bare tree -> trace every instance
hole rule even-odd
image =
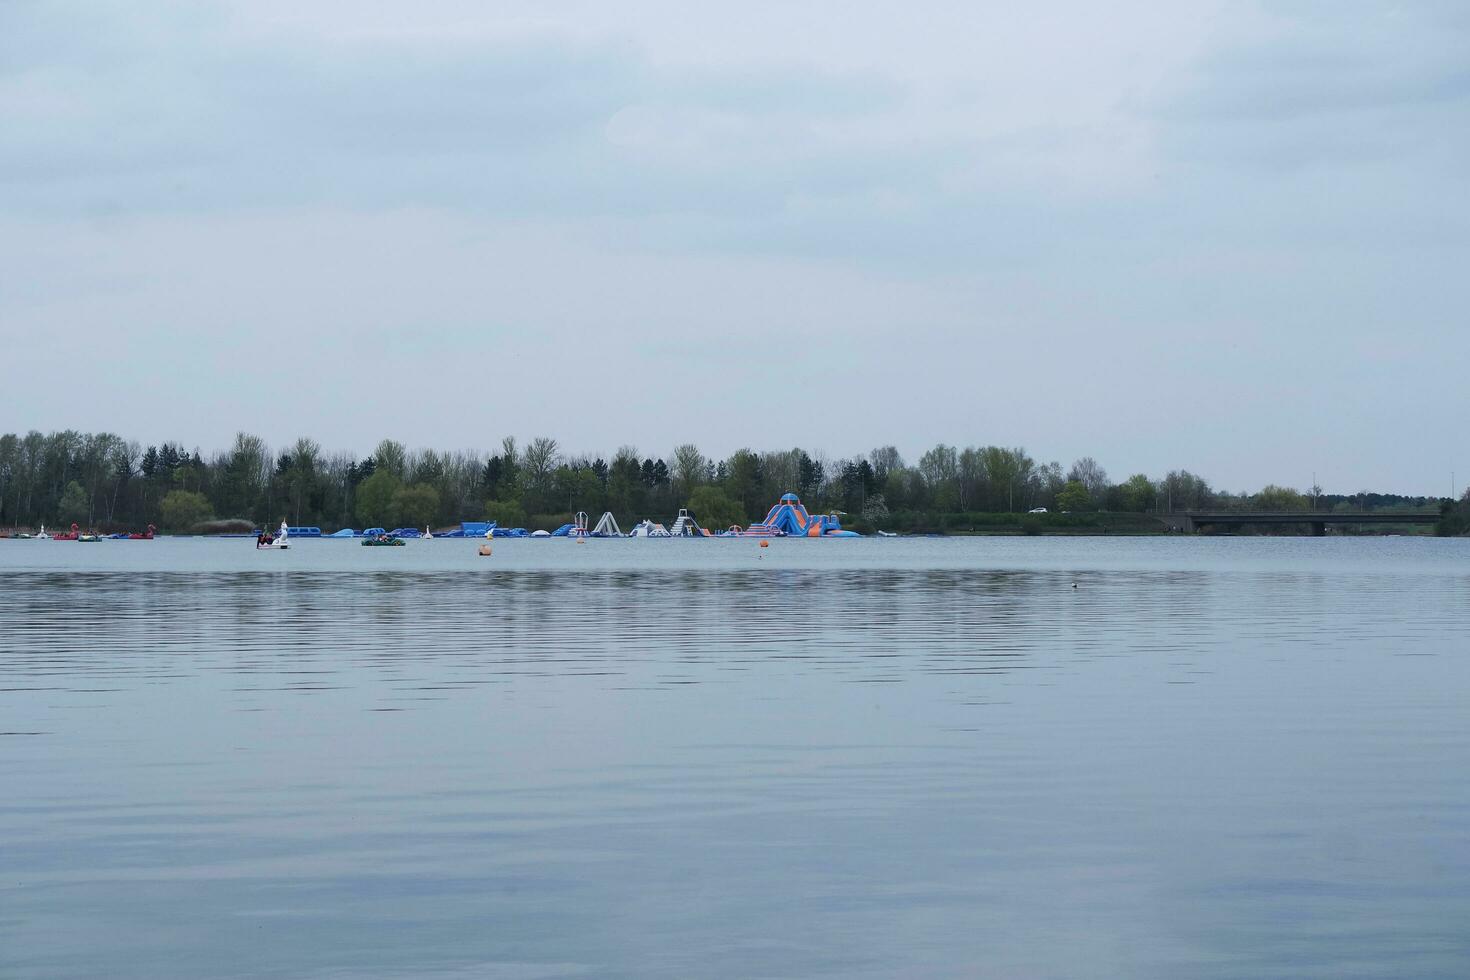
[[[1092,457],[1088,456],[1076,460],[1067,474],[1067,479],[1082,483],[1089,493],[1095,503],[1100,504],[1105,498],[1109,485],[1108,475],[1103,467]]]
[[[403,444],[391,439],[383,439],[374,450],[374,457],[377,469],[387,471],[400,480],[406,477],[408,465],[408,456]]]
[[[673,474],[676,492],[686,496],[706,478],[707,462],[695,445],[686,443],[676,447],[673,452]]]
[[[141,448],[137,440],[119,441],[113,448],[111,457],[112,473],[112,492],[110,496],[107,513],[107,521],[112,521],[116,512],[117,502],[120,491],[136,475],[138,463],[141,457]]]
[[[555,470],[559,460],[558,442],[550,437],[537,437],[524,449],[522,467],[530,503],[527,508],[538,513],[545,505],[545,500],[550,488],[552,474]]]
[[[877,482],[882,484],[890,473],[904,468],[904,462],[895,446],[890,445],[873,449],[870,454],[870,460],[876,476]]]
[[[321,451],[320,445],[314,440],[301,436],[290,451],[291,465],[288,477],[288,487],[292,506],[293,520],[300,525],[303,505],[309,506],[312,492],[317,482]]]

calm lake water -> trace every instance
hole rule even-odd
[[[152,977],[1462,977],[1470,975],[1470,541],[1402,538],[994,538],[965,540],[753,541],[495,541],[493,558],[475,556],[476,542],[441,540],[390,550],[308,540],[283,553],[256,553],[252,541],[0,542],[0,975]]]

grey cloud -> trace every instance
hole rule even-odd
[[[1317,116],[1461,101],[1470,98],[1470,68],[1459,62],[1417,63],[1409,59],[1376,58],[1361,54],[1302,49],[1283,41],[1266,50],[1252,49],[1223,52],[1201,67],[1193,89],[1163,108],[1163,117],[1185,121],[1281,120],[1296,121]]]
[[[827,448],[859,447],[867,438],[1024,441],[1058,454],[1098,453],[1120,468],[1190,465],[1228,482],[1279,479],[1309,451],[1294,437],[1267,451],[1285,404],[1322,413],[1377,410],[1386,436],[1375,447],[1325,425],[1311,450],[1341,460],[1388,459],[1375,474],[1441,456],[1453,433],[1420,421],[1463,416],[1452,367],[1465,359],[1463,268],[1470,232],[1464,197],[1466,16],[1458,5],[1387,8],[1273,5],[1271,34],[1232,14],[1199,54],[1138,75],[1140,89],[1058,62],[1038,95],[1021,87],[1036,74],[979,63],[964,77],[910,70],[893,57],[777,63],[764,50],[693,68],[614,30],[522,32],[519,40],[344,39],[321,46],[260,27],[240,32],[214,6],[0,3],[0,207],[6,214],[0,308],[18,362],[45,362],[58,332],[117,359],[118,380],[167,358],[203,401],[233,376],[199,366],[260,342],[304,346],[299,387],[322,401],[323,442],[376,438],[368,422],[332,416],[355,380],[309,363],[345,351],[366,359],[401,337],[425,359],[478,355],[519,368],[590,350],[599,360],[566,365],[572,394],[548,407],[544,374],[508,371],[491,387],[511,429],[565,433],[597,415],[588,444],[671,443],[670,422],[732,441],[773,402],[821,419]],[[638,405],[606,413],[607,364],[625,353],[723,349],[736,358],[752,340],[806,342],[832,343],[833,360],[793,359],[758,375],[723,374],[720,404],[696,404],[706,378],[651,370],[639,378]],[[177,409],[117,380],[110,400],[22,373],[6,392],[43,429],[124,403],[137,427],[170,423]],[[405,402],[421,401],[415,440],[471,417],[486,396],[474,383],[450,390],[431,372],[403,379]],[[196,423],[206,445],[263,416],[295,427],[301,407],[261,396]],[[1374,340],[1391,334],[1438,355],[1379,374]],[[862,422],[823,415],[857,390],[892,393],[857,406]],[[1164,405],[1190,406],[1189,425],[1163,432]],[[1327,359],[1313,353],[1322,336],[1354,343]]]
[[[132,48],[118,39],[64,43],[44,65],[32,61],[0,76],[0,93],[59,107],[0,129],[0,193],[21,209],[68,211],[81,199],[105,202],[108,209],[192,210],[336,200],[350,206],[440,205],[505,213],[612,212],[649,209],[776,207],[793,186],[829,182],[834,187],[863,178],[821,159],[765,170],[712,159],[693,169],[641,157],[609,144],[606,128],[620,110],[639,105],[700,107],[752,117],[797,116],[799,126],[825,115],[848,116],[892,105],[897,90],[874,76],[842,77],[821,71],[655,71],[624,46],[532,43],[435,46],[406,42],[323,52],[303,47],[260,49],[215,32],[182,47],[139,36]]]
[[[403,156],[462,152],[483,154],[532,149],[595,130],[637,90],[639,67],[626,58],[553,46],[500,45],[467,51],[439,52],[383,47],[353,51],[351,58],[313,58],[308,51],[270,61],[249,53],[209,80],[213,103],[260,135],[291,140],[302,146]]]
[[[692,103],[744,113],[783,114],[795,113],[837,117],[898,107],[906,92],[905,87],[895,80],[874,72],[840,74],[809,69],[798,70],[788,67],[767,67],[760,69],[729,69],[722,71],[684,69],[679,72],[678,85],[660,92],[660,98],[677,103]]]
[[[1420,159],[1432,167],[1442,158],[1462,158],[1470,147],[1470,127],[1446,125],[1447,114],[1470,112],[1470,21],[1461,5],[1354,5],[1302,3],[1272,9],[1285,17],[1270,38],[1228,41],[1201,58],[1174,87],[1137,107],[1160,124],[1166,149],[1179,158],[1198,163],[1246,164],[1276,170],[1378,166],[1390,158]]]

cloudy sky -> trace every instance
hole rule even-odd
[[[1043,460],[1095,455],[1115,477],[1186,466],[1233,490],[1275,483],[1442,493],[1470,481],[1465,431],[1470,343],[1470,4],[1210,3],[895,4],[744,2],[714,13],[686,3],[118,3],[3,0],[0,4],[0,346],[9,368],[0,387],[0,431],[75,427],[220,449],[242,428],[278,444],[307,433],[329,448],[365,452],[383,436],[444,448],[493,447],[503,435],[553,435],[572,451],[634,446],[657,455],[686,440],[718,456],[744,445],[845,455],[892,442],[912,458],[932,443],[1023,445]]]

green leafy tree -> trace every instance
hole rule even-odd
[[[1185,470],[1176,470],[1168,473],[1160,485],[1160,494],[1166,510],[1171,513],[1181,510],[1194,510],[1203,509],[1211,505],[1213,494],[1206,480]]]
[[[1435,533],[1440,536],[1459,536],[1470,533],[1470,490],[1467,490],[1457,503],[1447,498],[1441,502],[1441,519],[1435,527]]]
[[[694,444],[684,444],[675,448],[673,456],[673,482],[676,493],[687,497],[704,479],[706,473],[707,461]]]
[[[1294,489],[1271,484],[1266,486],[1253,497],[1252,504],[1257,511],[1299,511],[1307,509],[1307,500],[1302,494]]]
[[[58,506],[58,514],[63,522],[84,522],[88,519],[90,507],[87,493],[79,481],[74,480],[67,483]]]
[[[380,468],[358,485],[356,496],[356,515],[364,525],[388,528],[395,526],[397,519],[397,495],[402,485],[398,477],[390,470]]]
[[[1074,479],[1068,481],[1056,499],[1056,504],[1059,511],[1074,513],[1093,510],[1093,503],[1091,495],[1082,481]]]
[[[797,484],[799,496],[810,505],[818,505],[820,492],[824,482],[825,470],[822,462],[809,456],[804,450],[794,450],[797,466]]]
[[[1082,482],[1094,502],[1103,500],[1110,485],[1106,470],[1093,458],[1089,456],[1076,460],[1067,474],[1067,480]]]
[[[1145,474],[1133,474],[1119,486],[1122,504],[1121,509],[1128,512],[1139,513],[1146,512],[1153,508],[1157,496],[1154,484]]]
[[[956,479],[959,509],[965,511],[975,509],[988,485],[983,455],[977,448],[969,447],[960,452],[956,459]]]
[[[494,522],[500,527],[509,528],[524,526],[526,522],[526,513],[517,501],[493,500],[486,501],[484,511],[486,520]]]
[[[569,513],[584,511],[595,515],[601,512],[604,499],[603,486],[592,466],[564,467],[558,468],[554,477],[554,499],[558,502],[566,500]]]
[[[990,510],[1014,512],[1018,501],[1024,504],[1035,464],[1033,459],[1021,448],[1010,449],[996,446],[987,446],[979,451],[985,470],[990,491]]]
[[[885,499],[887,508],[891,510],[902,510],[910,504],[909,477],[910,473],[905,467],[901,466],[887,471],[881,487],[881,496]]]
[[[688,508],[702,526],[715,530],[726,528],[730,526],[745,523],[744,513],[739,503],[731,498],[723,489],[710,485],[703,485],[695,488],[688,498]]]
[[[958,453],[954,447],[940,443],[919,458],[918,468],[925,481],[932,488],[938,487],[941,483],[955,478],[958,473]]]
[[[764,506],[769,506],[770,501],[763,501],[761,494],[763,475],[759,456],[746,447],[736,451],[727,462],[726,466],[728,474],[726,481],[727,490],[730,496],[739,503],[746,518],[750,519],[754,513]]]
[[[211,506],[207,498],[201,492],[177,489],[168,492],[163,498],[161,504],[161,512],[163,527],[175,530],[189,530],[213,516]]]
[[[1057,460],[1037,466],[1033,476],[1033,483],[1037,497],[1032,502],[1056,510],[1056,499],[1067,483],[1060,464]]]
[[[414,484],[397,489],[394,495],[393,502],[396,513],[396,519],[408,526],[417,527],[429,525],[433,521],[438,510],[440,498],[438,493],[433,487],[423,484]]]
[[[318,470],[322,463],[320,445],[313,440],[303,437],[298,439],[290,454],[290,465],[284,475],[293,521],[298,524],[303,523],[303,517],[311,518],[311,499],[318,483]]]
[[[216,466],[220,473],[217,483],[216,498],[223,513],[248,519],[254,517],[265,490],[269,468],[269,455],[261,438],[240,431],[227,457],[217,462]]]
[[[607,491],[608,505],[620,518],[630,519],[642,510],[646,488],[641,476],[641,468],[636,449],[630,446],[622,446],[616,453],[609,468]]]

